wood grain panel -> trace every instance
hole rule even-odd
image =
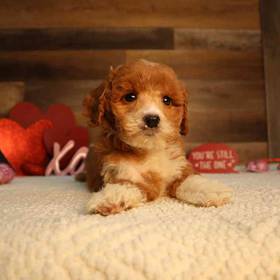
[[[49,80],[66,79],[95,79],[104,78],[107,74],[111,65],[115,66],[123,63],[125,59],[125,53],[122,51],[32,51],[28,52],[0,52],[0,80],[24,80],[45,79]]]
[[[265,1],[261,0],[262,12],[262,25],[264,48],[264,59],[266,86],[268,129],[269,151],[271,157],[280,157],[280,109],[279,111],[280,103],[280,81],[279,77],[280,69],[280,1],[267,0]]]
[[[222,142],[233,141],[264,141],[267,139],[266,134],[266,123],[263,114],[260,112],[234,111],[217,110],[215,111],[208,108],[210,107],[205,107],[205,111],[195,112],[191,109],[189,113],[190,131],[188,138],[189,141]]]
[[[22,28],[69,27],[128,27],[142,26],[155,27],[179,27],[202,28],[259,29],[258,0],[228,0],[224,1],[218,0],[175,0],[171,1],[167,0],[146,0],[137,2],[126,0],[105,0],[101,1],[89,0],[63,0],[57,1],[53,0],[37,1],[36,0],[24,1],[17,0],[11,1],[4,0],[0,2],[0,28]]]
[[[209,141],[248,141],[266,141],[266,135],[265,107],[263,101],[263,83],[259,82],[219,81],[202,81],[188,80],[186,82],[190,95],[190,123],[191,131],[187,139],[192,142]],[[101,81],[38,81],[28,82],[26,86],[26,99],[36,104],[42,108],[46,108],[53,103],[64,103],[71,107],[75,113],[80,123],[85,123],[85,119],[82,116],[82,101],[85,95],[98,85]]]
[[[30,52],[0,52],[0,80],[6,80],[39,79],[93,79],[104,78],[108,70],[110,65],[115,65],[122,64],[125,60],[125,56],[123,51],[34,51]],[[263,75],[261,53],[256,51],[245,52],[221,50],[188,50],[166,51],[138,51],[126,51],[126,58],[128,62],[143,58],[170,65],[177,73],[181,78],[196,79],[216,79],[263,80]]]
[[[184,84],[189,94],[189,100],[194,111],[198,111],[205,110],[205,107],[209,107],[210,110],[227,110],[246,111],[257,111],[262,113],[265,118],[265,100],[264,81],[233,81],[229,80],[225,81],[213,80],[183,80]]]
[[[144,58],[149,60],[166,64],[174,68],[180,78],[195,79],[215,79],[222,80],[226,79],[247,80],[263,80],[263,70],[262,55],[260,50],[252,51],[246,51],[216,50],[207,50],[187,50],[165,51],[127,51],[127,61],[133,61],[140,58]]]
[[[251,50],[255,50],[260,51],[261,45],[260,30],[228,30],[206,29],[198,30],[200,29],[175,29],[174,33],[175,39],[175,49],[213,49],[246,51]]]
[[[104,78],[107,73],[110,66],[123,64],[125,60],[125,55],[124,51],[111,51],[50,51],[8,52],[0,52],[0,80],[19,80],[42,79],[95,79]],[[155,51],[126,51],[126,57],[127,61],[133,61],[140,58],[150,59],[149,60],[167,64],[174,68],[180,78],[194,79],[239,80],[263,80],[263,73],[261,52],[255,51],[247,51],[245,52],[221,50],[188,50],[166,51]]]
[[[263,82],[259,81],[248,82],[248,81],[187,81],[185,83],[190,95],[190,111],[189,115],[190,125],[190,133],[188,137],[189,141],[203,141],[210,142],[217,141],[221,142],[230,141],[267,141],[264,87]]]
[[[118,49],[173,49],[173,29],[169,28],[45,28],[41,29],[0,29],[0,50],[14,51],[19,50],[95,50]]]

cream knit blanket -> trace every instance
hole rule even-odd
[[[0,186],[0,280],[7,280],[75,280],[124,279],[134,280],[141,279],[163,280],[168,279],[262,279],[280,279],[280,173],[273,172],[262,174],[213,175],[207,176],[220,180],[233,187],[235,192],[235,203],[219,208],[198,208],[167,198],[159,200],[121,214],[105,217],[98,215],[85,215],[84,207],[90,196],[83,185],[74,181],[69,177],[31,177],[20,178],[7,185]]]

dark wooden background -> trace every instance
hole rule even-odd
[[[1,0],[0,6],[0,78],[3,84],[12,86],[14,81],[25,81],[25,100],[33,102],[44,108],[55,102],[62,102],[72,107],[80,124],[86,123],[81,114],[81,102],[84,96],[102,80],[111,65],[115,65],[141,58],[164,63],[172,66],[186,85],[191,95],[190,104],[190,123],[191,131],[187,139],[189,148],[199,143],[212,142],[226,142],[239,151],[242,161],[267,156],[266,111],[260,25],[259,0],[177,0],[169,1],[148,0],[138,1],[118,0],[104,1],[84,0],[37,1]],[[5,98],[5,92],[0,92],[1,98]]]
[[[275,157],[280,157],[280,81],[279,77],[280,73],[280,1],[268,0],[261,0],[262,29],[263,39],[264,56],[266,88],[267,119],[268,129],[269,155]]]

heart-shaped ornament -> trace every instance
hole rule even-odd
[[[61,104],[54,104],[48,107],[46,112],[41,111],[37,106],[31,103],[27,102],[21,102],[14,106],[10,112],[9,118],[15,121],[22,126],[26,128],[38,121],[42,119],[50,120],[54,126],[59,128],[63,132],[68,132],[72,127],[76,125],[75,117],[72,111],[68,106]]]
[[[84,146],[88,146],[89,138],[88,131],[85,127],[81,127],[76,125],[75,116],[72,111],[68,106],[61,104],[55,104],[48,107],[46,113],[42,112],[39,108],[31,103],[23,102],[18,104],[11,110],[10,114],[10,118],[14,120],[20,124],[25,127],[32,125],[42,118],[51,121],[53,125],[52,128],[45,130],[44,135],[44,142],[49,155],[51,158],[53,155],[53,148],[55,142],[59,143],[62,148],[68,141],[73,140],[75,141],[75,145],[71,151],[62,159],[61,165],[63,168],[68,165],[71,159],[75,153],[80,147]]]
[[[44,142],[46,147],[49,154],[49,155],[53,156],[53,147],[55,142],[59,144],[61,146],[59,147],[64,147],[67,143],[69,140],[73,140],[75,144],[73,148],[64,156],[60,163],[61,167],[61,168],[65,168],[69,163],[77,150],[82,147],[88,147],[89,137],[88,131],[85,127],[75,126],[70,130],[69,129],[68,133],[62,134],[58,127],[54,127],[46,130],[44,134]]]
[[[44,168],[48,161],[48,157],[46,149],[43,140],[43,136],[46,129],[52,127],[52,123],[48,120],[41,120],[33,124],[27,128],[24,128],[14,121],[7,119],[2,119],[0,122],[0,150],[4,153],[6,157],[13,167],[17,175],[31,174],[38,175],[44,174],[44,172],[35,173],[26,173],[26,166],[30,165]]]

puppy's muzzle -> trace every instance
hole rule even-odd
[[[143,121],[144,119],[145,126],[149,128],[157,128],[159,124],[160,120],[160,117],[157,115],[153,115],[149,114],[149,115],[144,116]]]

